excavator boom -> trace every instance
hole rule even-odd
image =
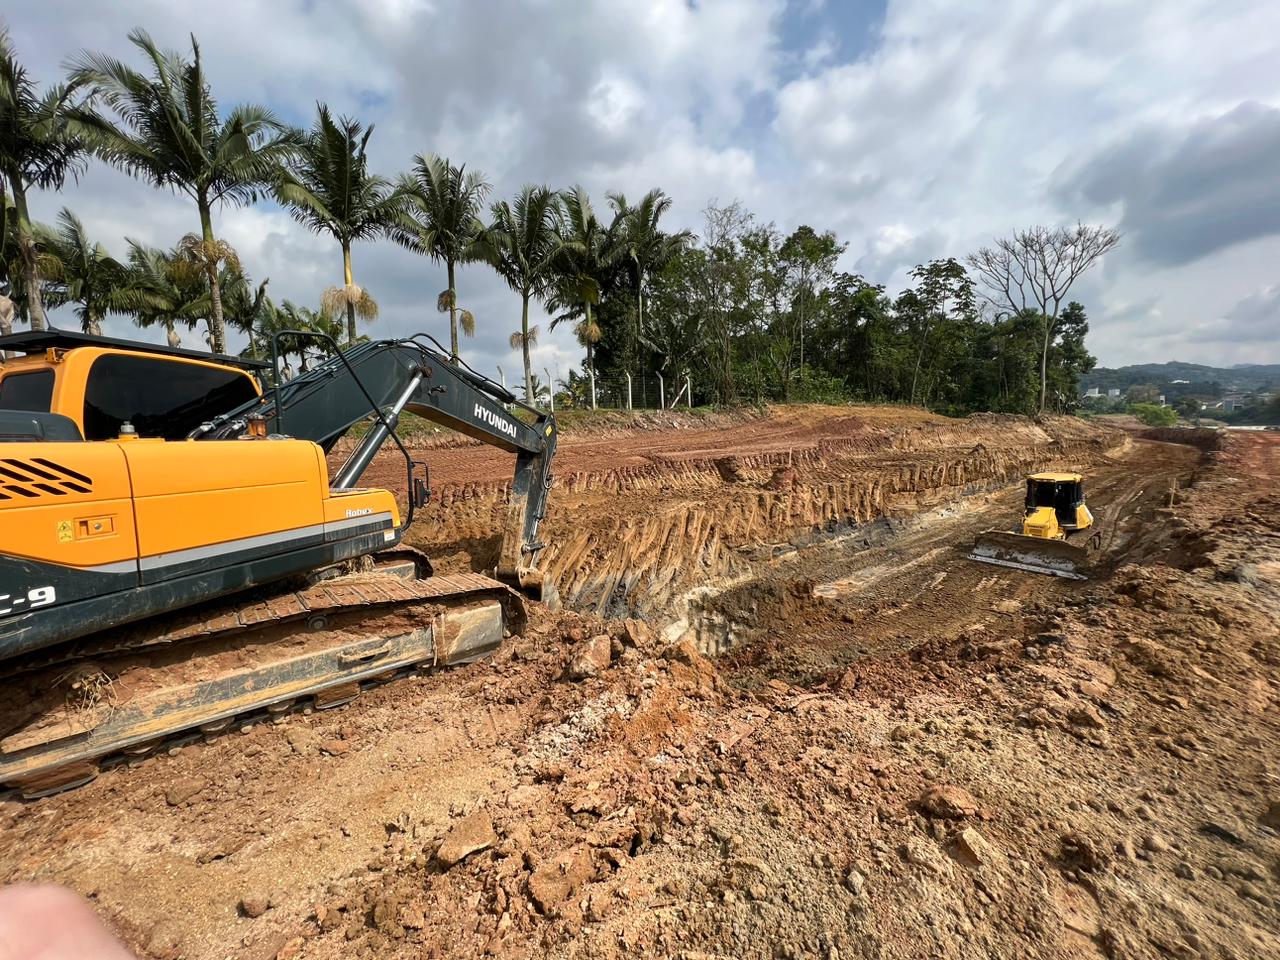
[[[192,435],[196,438],[219,439],[242,436],[254,418],[264,420],[273,433],[312,440],[327,452],[357,424],[378,413],[365,437],[334,476],[331,486],[336,490],[354,489],[371,461],[393,433],[400,414],[405,411],[517,455],[496,575],[516,588],[536,590],[541,580],[534,571],[541,546],[537,540],[538,525],[544,516],[557,437],[554,415],[521,405],[512,393],[416,338],[368,342],[337,352],[322,364],[290,380],[278,380],[275,389],[228,412]],[[503,404],[522,407],[529,416],[529,423],[511,414]],[[414,462],[406,455],[411,498],[414,490]],[[276,335],[315,336],[294,330]]]

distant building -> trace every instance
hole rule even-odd
[[[1086,393],[1086,397],[1095,398],[1100,396],[1100,388],[1096,387],[1090,387]]]
[[[1109,388],[1107,394],[1108,398],[1119,398],[1121,394],[1121,390],[1118,388]]]
[[[1189,380],[1180,379],[1170,380],[1170,384],[1177,385],[1184,385],[1191,384]]]
[[[1166,398],[1164,394],[1160,394],[1159,397],[1159,402],[1160,406],[1166,406]]]

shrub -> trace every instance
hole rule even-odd
[[[1165,427],[1175,425],[1178,421],[1178,414],[1172,408],[1146,403],[1130,404],[1129,412],[1148,426],[1155,427]]]

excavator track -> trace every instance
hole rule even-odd
[[[28,799],[79,786],[94,778],[104,765],[136,760],[180,743],[242,727],[298,709],[322,709],[347,703],[365,688],[414,671],[471,662],[495,650],[507,634],[524,629],[524,599],[499,581],[477,574],[417,578],[404,568],[352,574],[315,583],[304,589],[203,609],[105,635],[37,663],[29,661],[4,679],[7,694],[0,709],[0,784]]]

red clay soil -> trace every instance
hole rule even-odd
[[[815,446],[824,439],[847,438],[877,427],[896,427],[945,422],[943,418],[912,408],[876,407],[825,407],[818,404],[771,408],[767,415],[727,414],[715,417],[713,426],[680,411],[648,415],[633,429],[612,426],[599,429],[584,427],[560,436],[555,463],[556,474],[599,473],[620,468],[743,452],[778,452]],[[510,481],[514,465],[514,457],[490,446],[460,438],[456,442],[424,448],[420,455],[429,465],[433,486]],[[404,484],[404,462],[398,451],[383,451],[362,480],[363,485],[400,490]]]
[[[705,525],[752,502],[775,521],[768,540],[741,515],[720,532],[737,562],[706,571],[706,595],[652,611],[651,622],[598,619],[590,590],[585,613],[534,608],[529,628],[488,661],[386,685],[335,711],[300,714],[108,772],[83,789],[34,802],[0,801],[0,881],[49,880],[74,886],[142,957],[176,960],[473,957],[836,957],[1280,958],[1280,478],[1280,436],[1253,434],[1184,445],[1132,441],[1073,422],[1042,424],[993,418],[916,428],[809,425],[813,454],[775,445],[773,433],[734,447],[653,437],[653,449],[698,454],[689,468],[566,482],[560,523],[613,531],[686,510],[664,540],[696,568],[720,548],[701,536]],[[1031,461],[1084,468],[1107,545],[1091,581],[1072,582],[971,564],[963,555],[974,530],[1018,514],[1017,471]],[[630,586],[635,595],[662,587],[670,557]],[[842,508],[854,517],[828,530],[822,515]],[[578,569],[561,555],[559,570],[571,583]],[[591,554],[608,566],[608,543]]]

